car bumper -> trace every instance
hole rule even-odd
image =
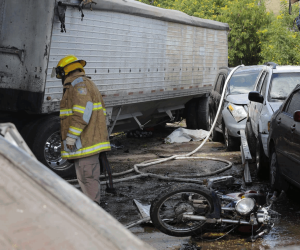
[[[237,123],[233,116],[231,114],[227,109],[224,109],[222,112],[223,118],[225,125],[226,126],[228,130],[228,134],[231,136],[236,137],[240,137],[240,130],[245,130],[246,122],[246,116],[245,119]]]

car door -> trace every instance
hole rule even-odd
[[[222,94],[224,85],[226,78],[227,77],[223,74],[221,79],[220,80],[219,97],[217,100],[216,104],[216,108],[217,110],[220,104]],[[222,129],[222,112],[224,104],[224,103],[223,101],[223,105],[221,109],[220,115],[218,117],[217,121],[217,125],[220,129],[221,131]]]
[[[249,114],[253,131],[256,136],[258,136],[257,132],[258,130],[258,121],[260,116],[260,112],[262,108],[262,104],[257,102],[252,102],[251,100],[250,105],[250,107]],[[256,86],[254,91],[256,91],[261,92],[262,86],[263,83],[266,75],[266,72],[263,72]]]
[[[213,116],[214,118],[216,114],[220,103],[221,97],[222,92],[225,80],[225,74],[221,73],[218,78],[216,83],[215,88],[213,92]],[[220,122],[222,118],[221,115],[221,111],[217,121],[217,127],[220,127]]]
[[[258,90],[263,97],[266,98],[266,90],[269,78],[269,74],[266,72],[262,83],[259,90]],[[263,103],[258,103],[254,106],[256,107],[255,114],[257,115],[256,118],[257,119],[256,123],[257,127],[261,118],[261,114],[263,109],[265,106],[265,101],[264,99]],[[263,129],[259,127],[258,126],[256,131],[258,132],[260,132],[258,131]]]
[[[300,184],[300,122],[297,122],[292,119],[292,124],[290,128],[290,129],[292,136],[292,140],[291,155],[293,162],[293,177],[294,177],[296,182],[299,188]],[[291,112],[295,113],[293,112],[300,110],[300,90],[298,90],[295,94],[293,99],[296,99],[294,105],[294,106],[291,110]]]
[[[216,79],[215,83],[214,88],[211,94],[212,100],[212,110],[211,110],[214,116],[216,111],[216,109],[215,111],[216,107],[215,103],[216,101],[218,93],[217,90],[219,88],[218,83],[219,85],[219,80],[221,75],[220,73]]]
[[[253,124],[254,121],[253,120],[254,109],[254,106],[256,103],[257,102],[249,101],[248,108],[249,112],[248,110],[248,115],[250,120]],[[256,90],[261,81],[261,77],[260,77],[255,86],[254,90]],[[263,73],[262,74],[263,76]]]
[[[278,163],[279,163],[284,175],[285,175],[296,184],[300,185],[300,126],[299,122],[294,122],[293,116],[295,111],[300,110],[300,90],[294,92],[283,109],[283,111],[277,119],[280,124],[281,122],[281,128],[282,130],[280,139],[277,144],[278,146],[277,153],[278,151]]]
[[[290,134],[289,135],[289,131],[288,124],[289,124],[288,119],[284,119],[289,117],[288,116],[286,112],[286,108],[283,108],[276,117],[273,129],[273,133],[275,137],[275,149],[276,151],[278,164],[281,170],[283,175],[288,176],[290,176],[288,166],[291,163],[287,163],[287,159],[289,162],[289,158],[287,158],[286,152],[288,152],[288,148],[287,141]]]

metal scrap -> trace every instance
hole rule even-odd
[[[144,223],[151,223],[150,213],[150,209],[151,205],[144,205],[140,203],[140,202],[135,199],[133,199],[133,200],[139,211],[142,218],[143,219],[141,219],[137,221],[133,222],[126,226],[126,228],[130,228],[137,225]]]

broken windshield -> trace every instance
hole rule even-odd
[[[259,74],[261,70],[262,69],[255,69],[257,70],[252,69],[250,70],[237,71],[231,78],[229,84],[229,94],[246,94],[253,90],[257,77]]]
[[[274,102],[279,101],[281,102],[287,98],[291,91],[295,88],[297,84],[300,84],[300,72],[290,72],[288,73],[274,73],[272,77],[272,81],[270,85],[269,95],[268,100],[270,102]]]

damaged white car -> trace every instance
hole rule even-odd
[[[257,175],[260,177],[268,177],[268,151],[267,144],[269,133],[271,116],[276,112],[287,97],[297,84],[300,84],[300,66],[278,66],[275,63],[269,62],[264,68],[255,86],[255,91],[249,92],[249,101],[250,99],[248,117],[245,131],[251,154],[255,157],[257,169]]]

